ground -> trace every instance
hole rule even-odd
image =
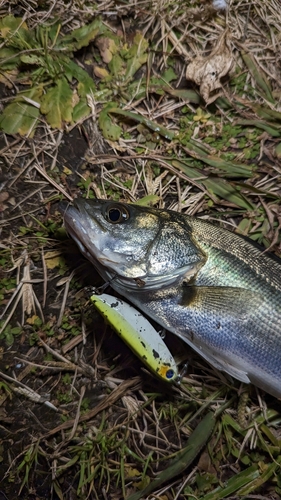
[[[89,303],[88,286],[101,286],[102,280],[68,237],[57,205],[62,198],[71,201],[78,196],[144,203],[204,217],[247,236],[279,257],[281,253],[281,161],[281,121],[280,6],[277,1],[230,2],[227,11],[216,11],[209,2],[146,0],[142,3],[65,1],[0,2],[0,93],[1,97],[0,180],[0,307],[0,499],[109,499],[136,498],[186,499],[253,498],[277,500],[281,495],[281,463],[280,402],[252,386],[248,388],[213,369],[170,333],[164,338],[181,368],[188,363],[180,385],[168,385],[156,380],[102,319]],[[165,476],[156,485],[152,482],[161,470]]]

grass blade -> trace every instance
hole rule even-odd
[[[169,140],[173,140],[175,134],[173,131],[169,130],[164,127],[160,126],[157,122],[152,121],[146,118],[141,115],[128,111],[117,108],[112,108],[114,109],[110,109],[110,114],[111,113],[123,116],[138,123],[140,123],[146,126],[153,131],[158,133],[165,138]]]
[[[187,446],[178,452],[171,465],[160,473],[157,478],[150,483],[146,488],[131,495],[127,500],[139,500],[145,497],[161,485],[165,482],[172,479],[176,476],[184,471],[192,462],[209,439],[213,431],[215,424],[214,412],[209,412],[198,425],[189,438]]]
[[[241,50],[241,55],[252,76],[263,93],[265,98],[269,101],[269,102],[274,103],[274,98],[273,98],[269,82],[257,65],[254,59],[251,55],[251,54],[243,50]]]
[[[259,477],[259,472],[257,463],[255,464],[238,474],[237,474],[228,480],[225,487],[219,487],[215,489],[210,493],[204,496],[202,500],[218,500],[226,498],[230,495],[236,492],[243,486],[248,484],[254,480]]]

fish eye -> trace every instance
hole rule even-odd
[[[112,223],[115,224],[123,222],[129,219],[129,213],[127,209],[123,206],[121,205],[112,205],[107,208],[105,213],[105,217],[107,221]]]

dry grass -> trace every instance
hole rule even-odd
[[[179,387],[168,388],[155,381],[90,308],[83,286],[98,283],[98,279],[61,231],[62,220],[56,209],[56,202],[63,198],[71,200],[78,195],[134,201],[148,195],[159,206],[218,220],[251,237],[279,255],[281,251],[280,227],[281,223],[280,105],[281,93],[280,35],[281,29],[280,3],[276,0],[231,1],[227,13],[216,13],[207,1],[175,2],[164,0],[118,3],[110,0],[96,3],[84,0],[7,3],[0,0],[0,15],[12,14],[22,16],[31,28],[60,19],[64,33],[82,26],[99,14],[107,26],[130,44],[133,34],[141,29],[149,43],[147,63],[130,83],[122,82],[111,98],[126,111],[136,113],[138,121],[114,114],[112,120],[123,127],[119,140],[105,140],[97,121],[105,102],[91,95],[92,117],[62,131],[52,130],[43,117],[34,138],[4,135],[1,139],[0,246],[1,341],[0,424],[1,489],[9,499],[19,498],[102,499],[119,499],[145,488],[158,472],[167,467],[167,459],[184,447],[193,430],[207,411],[225,410],[218,418],[210,444],[200,451],[199,460],[148,498],[175,499],[255,498],[278,499],[281,493],[280,458],[280,414],[277,400],[252,388],[245,400],[244,387],[211,368],[170,335],[166,339],[179,362],[189,361],[188,371]],[[234,61],[230,74],[225,77],[219,98],[207,107],[198,95],[198,87],[185,79],[186,66],[197,56],[207,56],[225,29]],[[82,67],[89,56],[102,67],[99,50],[94,44],[89,52],[74,55]],[[161,78],[168,67],[174,68],[176,79],[164,82]],[[2,105],[10,101],[13,90],[2,88]],[[167,139],[157,131],[158,124],[174,135]],[[244,471],[245,480],[235,483],[235,476]],[[228,491],[214,493],[218,487],[229,486]],[[157,79],[163,90],[150,86]],[[145,119],[153,123],[145,127]]]

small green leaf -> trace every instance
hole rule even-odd
[[[8,332],[4,332],[5,336],[5,341],[7,345],[8,346],[12,346],[14,342],[14,337],[11,331],[6,331]]]
[[[0,66],[2,71],[11,69],[16,68],[20,60],[20,58],[18,55],[18,51],[15,49],[6,47],[2,47],[0,50]]]
[[[70,34],[63,37],[58,44],[68,49],[71,47],[71,50],[78,50],[84,47],[89,45],[89,43],[95,39],[97,35],[101,34],[106,30],[105,26],[99,18],[96,18],[93,22],[80,28],[73,30]]]
[[[201,100],[200,95],[193,90],[189,89],[175,89],[168,87],[164,87],[163,90],[174,97],[185,100],[185,101],[197,104],[199,104]]]
[[[105,27],[101,20],[102,19],[97,18],[91,23],[75,30],[72,33],[73,38],[75,38],[77,42],[75,47],[77,51],[78,50],[82,48],[89,45],[89,43],[95,39],[97,35],[102,33],[105,29]]]
[[[36,55],[34,54],[24,54],[20,56],[20,59],[23,63],[28,64],[34,65],[35,64],[40,66],[44,66],[44,58]]]
[[[111,60],[108,65],[110,71],[113,76],[116,77],[124,76],[126,66],[123,60],[118,53],[117,53],[113,55]]]
[[[80,67],[73,61],[68,61],[65,67],[65,75],[70,82],[73,77],[78,81],[78,86],[77,88],[79,96],[86,97],[87,94],[94,93],[96,90],[96,86],[93,80],[85,70]]]
[[[169,83],[172,81],[177,79],[178,77],[179,76],[175,73],[173,68],[171,67],[169,67],[160,78],[164,81],[164,82]]]
[[[33,31],[28,29],[26,22],[20,17],[16,18],[11,15],[9,15],[0,19],[0,35],[6,42],[9,47],[18,49],[22,50],[26,49],[35,48],[36,44],[35,36]]]
[[[100,112],[99,119],[99,125],[102,131],[105,138],[106,139],[113,141],[115,141],[119,139],[121,135],[122,131],[121,127],[113,123],[112,119],[109,113],[113,108],[116,109],[116,103],[111,102]]]
[[[22,21],[24,20],[20,17],[16,18],[12,15],[8,15],[0,19],[0,36],[4,38],[8,37],[6,36],[11,36],[11,32],[15,32],[17,30],[21,28],[27,29],[27,26],[25,22]]]
[[[21,93],[14,101],[5,108],[0,118],[0,128],[8,134],[14,134],[18,133],[21,135],[29,135],[29,137],[33,137],[36,125],[39,115],[39,108],[34,105],[30,102],[25,101],[24,98],[25,97],[35,102],[39,103],[43,90],[42,86],[40,84],[38,87],[30,89],[30,91]]]
[[[58,80],[55,86],[49,89],[42,99],[41,109],[42,113],[46,115],[47,120],[51,127],[61,129],[63,128],[63,122],[70,122],[72,118],[72,92],[65,78]]]
[[[80,100],[73,109],[72,117],[72,121],[75,123],[84,118],[88,117],[90,114],[91,110],[85,97],[81,97]]]
[[[85,97],[89,94],[94,93],[95,89],[95,85],[93,81],[88,80],[84,81],[80,81],[77,88],[79,96]]]
[[[14,335],[18,335],[22,332],[22,328],[20,327],[15,327],[11,329],[11,333]]]
[[[148,47],[148,43],[141,33],[137,33],[134,38],[133,44],[130,48],[125,57],[127,65],[125,76],[125,78],[131,79],[134,75],[142,65],[146,63],[148,55],[147,52]]]
[[[47,33],[52,46],[54,45],[56,48],[57,42],[59,39],[59,35],[61,31],[62,26],[60,21],[58,21],[51,25],[53,26],[48,26],[44,27]],[[39,30],[41,28],[42,30],[42,27],[39,26]]]
[[[157,195],[147,195],[138,200],[139,201],[134,202],[134,205],[145,206],[153,206],[160,201],[161,197]]]

